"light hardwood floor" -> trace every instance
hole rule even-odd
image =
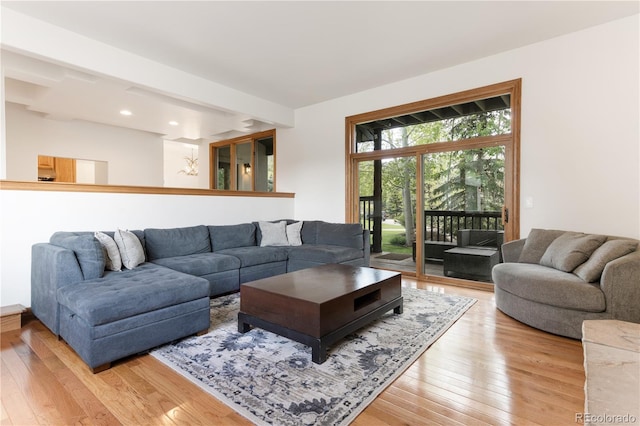
[[[576,424],[576,413],[582,413],[584,404],[584,374],[581,342],[548,334],[523,325],[496,310],[493,293],[445,286],[432,287],[425,283],[403,278],[403,285],[474,297],[479,301],[386,390],[354,421],[353,425],[451,425],[514,424],[567,425]],[[21,330],[1,333],[1,423],[17,425],[53,424],[58,425],[161,425],[245,425],[251,423],[150,356],[140,355],[115,363],[111,369],[94,375],[65,343],[56,339],[38,320],[23,325]]]

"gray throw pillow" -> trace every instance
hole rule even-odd
[[[540,229],[533,228],[530,232],[526,240],[519,258],[518,262],[523,263],[539,264],[542,257],[549,246],[556,238],[565,233],[565,231]]]
[[[135,234],[129,231],[118,229],[114,234],[114,239],[118,247],[122,261],[123,266],[128,269],[132,269],[145,262],[145,254],[141,242]]]
[[[287,237],[286,228],[286,221],[281,221],[276,223],[268,222],[264,222],[260,221],[259,225],[262,236],[260,245],[261,247],[268,246],[288,246],[289,244]]]
[[[303,223],[302,221],[298,221],[300,222],[295,222],[286,226],[286,233],[289,245],[292,246],[298,246],[302,245],[301,235],[301,231]]]
[[[621,239],[619,240],[611,240],[606,242],[601,246],[595,250],[588,260],[574,270],[574,274],[581,278],[587,282],[595,282],[599,280],[607,263],[632,252],[637,249],[638,243],[634,241]]]
[[[551,243],[540,260],[541,265],[549,267],[566,272],[571,272],[578,266],[587,261],[593,252],[605,242],[607,236],[570,232],[566,232]]]
[[[121,271],[122,266],[122,262],[119,250],[117,245],[113,238],[106,234],[102,232],[95,232],[94,237],[99,241],[103,248],[104,254],[105,252],[106,268],[107,270],[116,271]]]

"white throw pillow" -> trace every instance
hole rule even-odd
[[[106,266],[105,264],[106,269],[113,271],[121,271],[122,266],[122,262],[119,250],[117,245],[113,238],[106,234],[102,232],[95,232],[94,234],[95,238],[99,241],[102,247],[105,254]]]
[[[114,239],[118,247],[124,268],[132,269],[145,262],[145,254],[141,242],[135,234],[129,231],[118,229],[114,235]]]
[[[259,222],[259,225],[262,236],[260,247],[268,246],[288,246],[289,244],[287,237],[286,228],[286,221],[281,221],[276,223],[268,222]]]
[[[288,241],[289,246],[298,246],[302,245],[301,234],[301,229],[303,224],[302,220],[298,222],[295,222],[286,226],[286,234]]]

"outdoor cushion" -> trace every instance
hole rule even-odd
[[[215,253],[233,256],[239,259],[241,268],[257,265],[274,262],[285,261],[287,260],[287,249],[283,247],[262,247],[254,246],[252,247],[241,247],[223,250]]]
[[[230,248],[253,246],[256,246],[256,226],[252,223],[242,223],[244,224],[233,225],[211,226],[208,227],[210,235],[213,252]]]
[[[152,260],[153,263],[181,272],[197,276],[202,276],[214,273],[237,269],[240,267],[240,260],[234,257],[216,253],[201,253],[197,254]]]
[[[597,284],[591,284],[587,283],[575,275],[560,271],[556,269],[540,265],[521,263],[503,263],[493,268],[494,282],[499,281],[500,289],[524,299],[544,304],[563,308],[589,312],[602,312],[606,309],[605,296]]]
[[[104,277],[86,281],[78,284],[61,287],[57,292],[57,299],[60,304],[65,306],[91,326],[104,324],[152,311],[209,296],[209,282],[205,279],[182,273],[150,263],[146,263],[135,269],[118,272],[107,271]]]
[[[546,250],[540,261],[540,265],[551,267],[566,272],[571,272],[578,266],[587,261],[592,253],[606,240],[606,236],[602,235],[594,235],[579,233],[567,232],[554,240]]]
[[[50,239],[50,243],[73,251],[80,266],[84,279],[88,280],[102,277],[105,269],[106,262],[102,246],[92,233],[55,232]]]
[[[146,242],[147,254],[150,261],[157,259],[189,255],[193,254],[211,252],[211,244],[208,227],[202,225],[190,227],[162,229],[149,228],[144,231]]]
[[[362,256],[362,250],[342,246],[332,245],[314,245],[304,244],[300,246],[293,246],[288,248],[290,260],[303,260],[321,263],[339,263],[363,257]]]

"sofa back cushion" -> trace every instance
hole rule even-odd
[[[567,232],[554,240],[549,246],[543,255],[540,261],[541,265],[549,267],[566,272],[571,272],[578,266],[586,262],[594,251],[603,244],[607,237],[603,235],[595,235],[571,232]]]
[[[157,259],[189,255],[193,254],[211,252],[211,244],[208,227],[202,225],[178,228],[160,229],[150,228],[144,230],[146,244],[147,256],[149,261]]]
[[[530,232],[526,240],[518,261],[518,262],[523,263],[539,264],[541,259],[549,245],[558,237],[567,231],[555,230],[537,229],[533,228]]]
[[[256,226],[252,223],[246,223],[242,224],[233,225],[211,226],[208,227],[211,241],[212,251],[217,251],[232,248],[255,246],[256,244]]]
[[[361,224],[350,224],[332,223],[320,222],[317,226],[317,244],[323,244],[336,245],[354,248],[362,250],[364,245],[363,238],[363,229]]]
[[[92,232],[83,232],[79,233],[69,232],[55,232],[50,239],[50,243],[73,251],[79,263],[84,279],[88,280],[102,277],[105,269],[106,262],[101,244],[94,236]]]
[[[317,244],[318,225],[324,222],[320,221],[304,221],[302,226],[301,233],[301,239],[303,244]]]

